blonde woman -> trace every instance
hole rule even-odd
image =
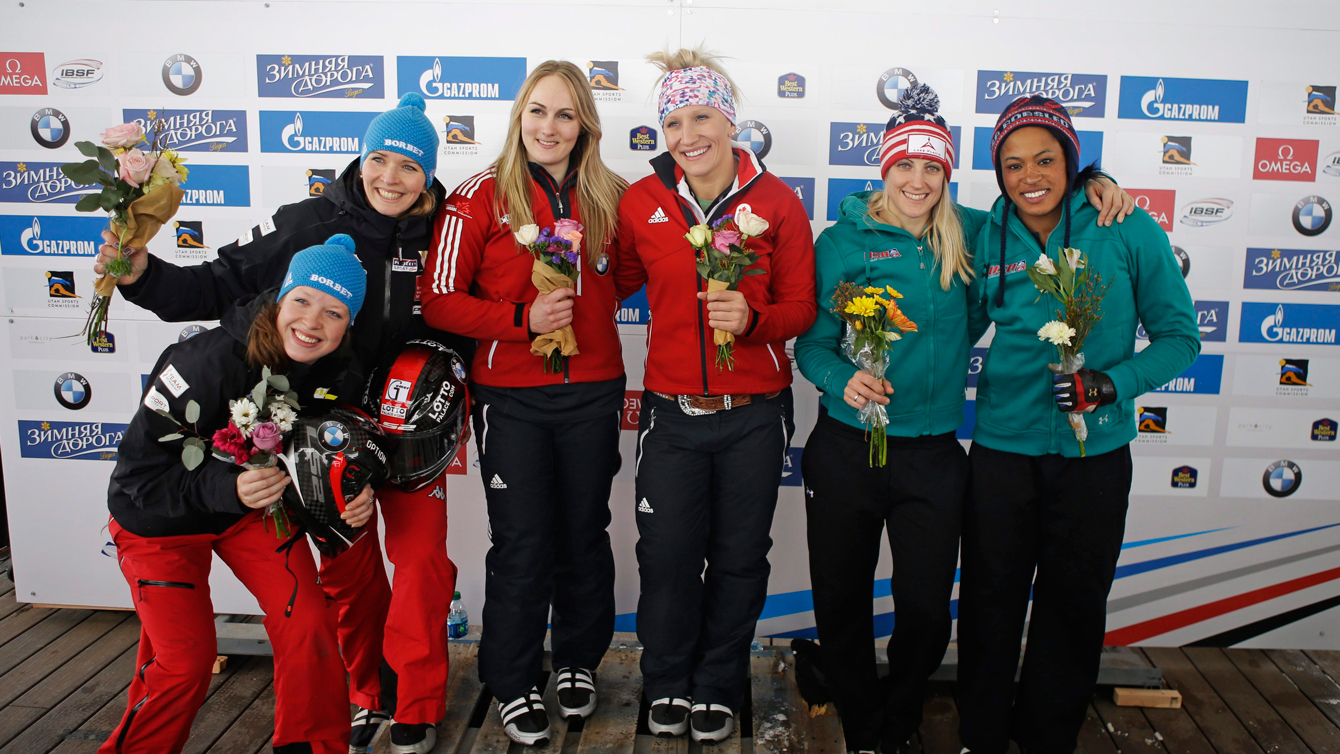
[[[884,190],[852,194],[842,202],[839,222],[822,233],[815,246],[820,309],[815,325],[797,340],[795,352],[802,374],[823,391],[819,418],[802,455],[811,579],[824,676],[839,710],[849,752],[903,752],[920,723],[924,685],[941,661],[951,634],[951,603],[964,498],[969,480],[967,456],[955,435],[963,419],[965,381],[969,367],[968,284],[974,277],[970,248],[987,213],[959,206],[948,195],[954,159],[952,136],[938,110],[938,96],[921,84],[907,91],[884,133],[880,159]],[[843,324],[827,307],[835,286],[843,281],[899,291],[898,305],[919,328],[894,346],[886,379],[876,379],[857,368],[842,352]],[[888,647],[890,673],[882,683],[877,679],[872,630],[871,585],[880,551],[880,537],[886,528],[893,560],[891,587],[897,613]],[[887,410],[888,465],[870,467],[866,426],[857,413],[873,400]],[[1128,195],[1103,178],[1091,190],[1106,201],[1100,224],[1133,205]]]
[[[475,434],[488,508],[492,544],[486,558],[485,632],[479,653],[480,674],[498,700],[507,736],[524,745],[543,745],[551,733],[538,685],[546,624],[552,624],[552,664],[558,675],[558,703],[563,717],[586,717],[596,708],[595,671],[612,637],[614,616],[614,563],[608,535],[610,483],[619,466],[618,444],[625,380],[620,343],[615,324],[614,246],[618,201],[628,185],[603,164],[599,150],[601,126],[585,75],[570,62],[546,61],[532,71],[514,102],[503,152],[489,169],[464,181],[449,198],[435,226],[436,247],[429,252],[423,312],[427,322],[479,340],[471,373]],[[512,234],[527,224],[552,229],[559,220],[577,220],[584,227],[576,286],[540,294],[531,280],[532,257]],[[545,358],[531,353],[531,340],[570,325],[580,352],[566,358],[563,371],[546,371]]]

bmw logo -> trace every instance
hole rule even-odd
[[[1268,494],[1277,498],[1291,496],[1301,485],[1303,476],[1300,466],[1289,460],[1277,460],[1269,465],[1263,474],[1263,487]]]
[[[189,339],[208,330],[203,325],[193,324],[182,329],[179,334],[178,341],[179,343]]]
[[[202,72],[200,64],[190,55],[182,54],[174,54],[164,62],[162,69],[162,79],[166,87],[172,92],[178,95],[185,96],[193,94],[199,88],[202,81]]]
[[[88,379],[77,373],[69,372],[60,375],[56,380],[54,386],[54,392],[57,402],[65,408],[73,410],[79,410],[87,406],[91,398],[91,389]]]
[[[318,429],[318,436],[320,444],[324,447],[332,451],[344,449],[348,442],[348,430],[343,424],[334,420],[321,423]]]
[[[457,359],[452,360],[451,368],[454,375],[462,382],[467,381],[467,373],[463,362]],[[602,256],[602,260],[606,259]]]
[[[772,137],[768,128],[760,122],[753,120],[745,120],[738,124],[735,140],[748,146],[761,161],[768,153],[772,145]]]
[[[1323,197],[1316,195],[1306,196],[1296,204],[1292,213],[1293,226],[1301,234],[1309,237],[1318,235],[1326,231],[1332,221],[1332,212],[1330,204]]]
[[[33,114],[30,124],[30,130],[33,137],[40,146],[50,149],[56,149],[64,145],[70,137],[70,129],[67,118],[61,111],[50,107],[40,109]]]
[[[878,78],[876,91],[879,101],[888,109],[896,111],[900,110],[898,103],[903,91],[915,86],[919,83],[917,78],[910,70],[896,67],[886,71]]]
[[[1182,276],[1185,280],[1189,273],[1191,268],[1191,260],[1189,255],[1186,250],[1178,246],[1173,246],[1172,251],[1180,266]]]
[[[597,274],[604,275],[608,272],[610,264],[609,256],[604,251],[595,263],[595,270]]]

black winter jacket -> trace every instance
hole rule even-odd
[[[198,434],[208,441],[216,430],[226,427],[230,418],[229,400],[246,397],[261,378],[261,369],[248,366],[245,359],[247,334],[258,309],[275,299],[273,291],[225,313],[221,326],[167,347],[157,361],[135,414],[123,436],[109,486],[109,509],[120,526],[138,536],[152,537],[223,532],[250,511],[236,497],[236,477],[244,468],[209,456],[193,470],[187,470],[180,459],[185,438],[161,443],[159,438],[179,431],[178,425],[154,410],[160,407],[184,423],[188,401],[199,403]],[[286,373],[304,409],[317,401],[312,397],[319,387],[331,390],[349,362],[347,349],[342,348],[310,366],[295,363]]]
[[[118,288],[127,300],[169,321],[217,320],[238,301],[281,285],[292,256],[310,246],[323,243],[332,235],[345,232],[356,241],[356,253],[368,275],[365,302],[352,331],[353,358],[336,391],[340,398],[356,402],[363,391],[364,379],[383,357],[410,338],[432,336],[445,339],[469,363],[474,341],[433,331],[424,323],[419,311],[417,280],[423,269],[423,256],[431,240],[433,215],[395,219],[381,214],[369,205],[359,180],[359,159],[354,159],[323,195],[279,208],[273,217],[218,250],[218,260],[181,268],[150,255],[146,273],[135,283]],[[445,196],[443,185],[434,179],[432,187],[440,209]]]

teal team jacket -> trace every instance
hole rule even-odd
[[[1137,434],[1133,403],[1137,397],[1170,381],[1193,363],[1201,347],[1195,308],[1165,233],[1143,209],[1108,227],[1096,226],[1096,212],[1080,190],[1071,197],[1071,246],[1085,253],[1103,281],[1111,284],[1101,305],[1102,317],[1085,342],[1086,368],[1107,373],[1115,385],[1118,401],[1085,416],[1089,434],[1085,449],[1090,456],[1111,451],[1131,442]],[[1058,454],[1078,458],[1080,450],[1064,414],[1055,407],[1048,363],[1058,361],[1055,346],[1038,339],[1037,330],[1057,316],[1058,302],[1051,295],[1041,296],[1024,271],[1040,257],[1042,246],[1011,210],[1005,235],[1005,306],[996,307],[996,294],[1001,281],[1000,254],[1003,199],[998,199],[973,245],[976,276],[969,288],[971,341],[975,343],[993,322],[996,331],[977,383],[975,441],[996,450],[1032,455]],[[1054,259],[1064,243],[1064,222],[1049,235],[1045,248]],[[1142,322],[1151,342],[1139,353],[1135,352],[1137,326]]]
[[[864,428],[855,411],[843,401],[842,393],[857,367],[840,352],[844,323],[830,311],[832,294],[839,282],[855,282],[864,286],[891,286],[905,296],[897,304],[920,329],[889,345],[890,363],[886,376],[896,391],[890,397],[888,435],[910,437],[954,432],[962,423],[969,354],[967,287],[957,276],[948,291],[940,286],[940,270],[931,247],[900,228],[872,221],[865,209],[872,192],[856,192],[843,199],[839,221],[821,233],[815,248],[819,313],[813,326],[796,340],[795,355],[802,374],[824,392],[820,402],[831,416],[853,427]],[[968,244],[976,237],[988,213],[959,206],[959,214]]]

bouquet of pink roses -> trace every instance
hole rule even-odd
[[[564,288],[573,287],[579,275],[578,267],[583,227],[579,222],[569,219],[558,219],[552,228],[539,229],[535,224],[524,225],[513,234],[518,243],[527,248],[533,256],[532,281],[541,294],[545,294]],[[556,331],[539,335],[531,344],[531,354],[544,357],[545,373],[562,373],[567,357],[580,354],[571,325],[566,325]]]
[[[744,276],[765,273],[760,269],[747,269],[759,260],[754,251],[744,248],[748,239],[762,235],[769,227],[768,221],[753,213],[749,204],[740,204],[733,215],[725,215],[711,225],[699,224],[691,227],[685,237],[695,250],[697,272],[706,282],[706,291],[735,290]],[[713,337],[717,350],[716,364],[718,371],[734,368],[733,346],[735,338],[734,333],[713,329]]]
[[[131,122],[112,127],[101,133],[102,147],[87,141],[75,142],[79,151],[90,159],[80,163],[62,164],[60,169],[71,181],[83,185],[100,184],[103,188],[97,193],[84,195],[75,206],[76,211],[87,212],[103,211],[109,215],[112,232],[118,236],[117,258],[108,262],[106,273],[95,282],[95,294],[84,330],[80,333],[92,346],[106,331],[107,311],[119,277],[132,273],[131,262],[120,255],[125,248],[143,248],[176,213],[185,193],[178,186],[186,180],[189,171],[183,164],[185,160],[172,150],[159,148],[157,130],[151,142],[146,142],[146,134],[140,124]],[[139,148],[142,143],[148,147],[147,153]]]

